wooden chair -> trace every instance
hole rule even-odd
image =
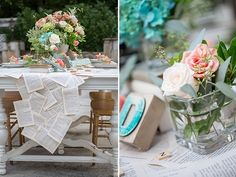
[[[105,119],[104,121],[103,116],[107,116],[111,117],[113,114],[113,113],[115,102],[112,97],[112,93],[110,92],[90,92],[91,104],[91,113],[90,128],[90,132],[92,132],[92,141],[96,146],[98,143],[98,137],[109,138],[109,136],[107,135],[100,135],[98,134],[99,128],[103,129],[106,128],[110,128],[112,127],[112,123],[111,125],[110,120]]]
[[[9,152],[12,148],[13,146],[13,140],[17,135],[18,133],[19,137],[19,145],[22,145],[25,141],[24,135],[23,137],[21,134],[22,130],[23,129],[16,126],[18,126],[17,123],[16,115],[14,111],[15,111],[13,103],[15,101],[21,100],[21,96],[20,96],[19,92],[12,91],[10,92],[5,92],[5,96],[3,98],[3,103],[5,110],[5,114],[6,112],[7,119],[5,123],[8,131],[8,148]],[[14,133],[13,131],[14,128]]]

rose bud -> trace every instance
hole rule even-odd
[[[62,67],[63,67],[64,69],[65,65],[62,59],[57,59],[56,62],[58,64]]]
[[[79,42],[80,41],[75,40],[73,44],[75,45],[73,46],[78,46]]]

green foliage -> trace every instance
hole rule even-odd
[[[217,53],[220,58],[224,61],[225,61],[229,58],[230,58],[230,62],[228,67],[225,79],[225,83],[229,84],[233,84],[234,80],[236,77],[236,37],[231,40],[230,45],[228,49],[223,41],[220,41],[217,49]]]
[[[33,10],[36,11],[37,11],[41,8],[42,9],[50,9],[53,11],[55,11],[59,9],[63,9],[65,6],[66,5],[71,5],[80,3],[84,3],[92,5],[97,3],[98,0],[1,0],[0,7],[0,18],[16,17],[17,13],[21,12],[24,8],[28,7]],[[116,9],[118,6],[118,1],[116,0],[102,0],[109,8],[109,9],[115,13],[116,13]]]
[[[219,81],[223,81],[224,82],[227,71],[231,60],[231,58],[229,58],[226,60],[222,63],[221,63],[219,68],[217,72],[216,82],[217,81],[218,82]]]
[[[45,13],[48,14],[58,10],[62,10],[64,11],[74,7],[78,7],[81,12],[76,14],[76,16],[81,24],[85,27],[86,42],[80,44],[80,48],[84,51],[102,51],[103,47],[103,39],[106,38],[117,36],[117,17],[115,8],[117,4],[116,0],[99,2],[99,1],[94,2],[93,0],[79,0],[81,1],[73,0],[53,0],[45,1],[41,0],[37,1],[23,0],[15,0],[17,1],[9,0],[4,0],[5,7],[14,8],[11,6],[16,6],[19,8],[13,10],[17,11],[11,15],[16,14],[18,10],[17,16],[17,20],[15,28],[10,30],[0,30],[6,32],[8,40],[23,40],[26,44],[26,48],[29,49],[30,45],[27,40],[26,35],[28,31],[32,28],[37,20],[45,16]],[[0,8],[0,17],[5,16],[1,12],[1,5]],[[73,36],[71,36],[72,41]]]
[[[117,24],[117,17],[109,8],[105,3],[99,2],[96,4],[91,5],[87,4],[81,4],[75,5],[80,9],[80,13],[77,13],[76,17],[77,17],[82,26],[86,27],[85,28],[86,39],[86,43],[81,44],[80,47],[81,47],[83,51],[102,51],[103,47],[103,39],[106,38],[117,36],[118,29]],[[66,8],[70,8],[75,7],[73,6],[66,6]]]
[[[207,119],[203,119],[195,122],[194,123],[190,122],[185,126],[184,130],[184,134],[185,138],[190,138],[193,132],[194,134],[194,135],[198,136],[209,132],[215,121],[218,120],[221,114],[220,113],[220,109],[215,109],[217,110],[210,111],[212,112],[208,114]]]

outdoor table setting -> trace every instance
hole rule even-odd
[[[0,73],[0,82],[1,98],[4,94],[4,91],[9,91],[16,90],[20,92],[23,99],[14,103],[18,120],[19,126],[24,128],[22,134],[26,137],[30,139],[22,146],[9,152],[5,153],[5,147],[7,136],[7,132],[4,123],[6,118],[4,111],[3,104],[1,104],[0,134],[1,146],[1,166],[0,170],[1,174],[6,174],[6,161],[30,161],[73,162],[80,162],[89,163],[93,162],[100,163],[111,163],[115,165],[117,157],[104,151],[97,149],[91,142],[87,142],[84,140],[79,140],[75,141],[63,139],[70,126],[81,119],[79,119],[84,110],[80,110],[80,106],[78,90],[110,90],[117,91],[117,69],[92,69],[88,71],[80,72],[72,74],[68,72],[52,73],[35,73],[29,72],[29,68],[6,69],[1,68]],[[99,157],[69,157],[45,156],[21,155],[26,151],[33,147],[40,145],[52,153],[59,147],[61,143],[65,144],[69,146],[84,147],[90,150]],[[112,121],[114,124],[114,129],[117,121],[117,115],[113,116]],[[114,145],[114,149],[116,152],[118,146]]]
[[[31,53],[19,57],[11,56],[8,63],[1,63],[0,74],[0,175],[7,174],[6,163],[8,161],[64,162],[99,163],[109,163],[113,165],[113,170],[115,176],[118,170],[117,164],[118,154],[117,112],[118,108],[117,103],[117,98],[118,86],[118,72],[117,63],[107,56],[100,53],[96,54],[96,59],[83,58],[80,51],[77,47],[80,42],[84,42],[85,33],[83,28],[74,15],[76,9],[71,9],[66,12],[58,11],[45,17],[40,19],[35,23],[35,27],[26,34],[31,44]],[[92,121],[92,107],[93,99],[89,102],[91,98],[89,94],[91,91],[100,93],[105,92],[109,92],[113,94],[114,104],[110,120],[111,128],[108,138],[112,147],[112,152],[97,148],[98,125],[93,125],[92,140],[85,140],[78,137],[72,139],[66,135],[71,128],[77,127],[83,123],[90,122],[90,130],[93,123],[100,120],[98,114]],[[5,111],[5,106],[3,102],[6,92],[18,91],[22,99],[13,102],[17,121],[20,131],[20,136],[28,140],[17,148],[9,149],[9,127],[6,128],[6,123],[9,118]],[[63,155],[67,147],[80,148],[84,148],[92,152],[90,156],[73,156]],[[48,151],[51,155],[24,155],[25,152],[37,146],[41,146]],[[6,153],[6,143],[9,150]],[[55,155],[57,150],[59,155]]]

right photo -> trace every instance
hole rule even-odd
[[[119,176],[128,177],[236,177],[236,65],[236,0],[230,0],[136,0],[120,0],[119,15],[120,13],[119,27],[120,49],[120,89],[119,138],[120,144],[119,159]]]

